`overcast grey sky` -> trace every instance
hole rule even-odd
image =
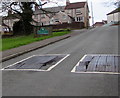
[[[107,2],[110,2],[111,0],[70,0],[71,3],[74,2],[88,1],[90,13],[89,14],[91,17],[91,1],[93,6],[94,20],[95,22],[99,22],[103,20],[107,20],[107,15],[106,14],[110,12],[115,9],[116,9],[115,6],[111,5],[108,6]],[[61,5],[65,5],[66,4],[66,0],[53,0],[55,1],[59,1],[58,4]],[[54,3],[53,5],[48,3],[49,4],[44,6],[46,7],[55,5]],[[90,24],[92,24],[91,19],[90,20]],[[117,0],[112,0],[114,1],[115,1]]]

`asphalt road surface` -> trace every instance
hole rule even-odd
[[[25,71],[3,71],[2,76],[2,86],[2,92],[3,96],[118,96],[119,92],[118,91],[118,75],[112,74],[105,74],[99,73],[101,74],[96,74],[90,73],[92,74],[88,74],[70,73],[73,68],[82,57],[87,54],[118,54],[118,27],[116,26],[103,26],[105,27],[101,27],[89,30],[86,32],[80,33],[79,29],[74,31],[74,32],[79,33],[78,35],[61,41],[45,47],[37,50],[20,56],[10,60],[3,62],[3,67],[5,67],[9,65],[19,61],[33,55],[44,54],[70,54],[70,56],[68,57],[53,69],[51,71],[47,72],[43,72]]]

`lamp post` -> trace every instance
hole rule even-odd
[[[92,20],[92,24],[94,28],[94,20],[93,9],[93,5],[91,0],[91,8]]]

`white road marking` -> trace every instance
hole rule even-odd
[[[13,64],[3,68],[0,70],[7,70],[4,68],[7,68],[15,65],[16,64],[17,64],[26,60],[35,56],[36,55],[33,55],[29,57],[17,62]]]
[[[46,71],[50,71],[51,70],[60,63],[64,60],[69,56],[71,55],[69,54],[67,55],[62,59],[54,65],[47,69],[49,70]]]
[[[88,74],[120,74],[120,73],[114,72],[73,72],[71,73],[75,73]]]
[[[84,55],[74,67],[71,72],[75,72],[76,66],[80,65],[78,64],[88,55]]]
[[[33,55],[27,58],[17,62],[13,64],[3,68],[0,70],[11,71],[50,71],[51,70],[59,64],[69,56],[71,55],[69,54],[46,54],[44,55]],[[65,55],[65,57],[64,57],[59,61],[55,64],[50,67],[46,70],[36,69],[5,69],[12,66],[14,66],[14,65],[26,60],[35,56],[54,56],[52,55],[57,55],[58,56],[63,55],[64,56]]]

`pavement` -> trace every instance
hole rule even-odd
[[[75,36],[81,33],[86,31],[88,29],[84,29],[80,30],[80,33],[72,32],[72,33],[61,36],[51,38],[40,41],[34,42],[30,44],[25,45],[15,48],[10,49],[2,52],[2,60],[1,59],[2,62],[10,59],[16,57],[25,53],[27,53],[31,51],[33,51],[37,49],[41,48],[54,43],[68,38],[71,37]]]
[[[70,56],[65,59],[51,70],[47,72],[43,71],[38,72],[34,71],[14,71],[10,70],[10,71],[3,70],[2,73],[2,95],[5,96],[89,96],[100,96],[100,98],[104,96],[106,96],[114,98],[114,96],[118,96],[119,95],[119,91],[120,83],[118,80],[119,79],[119,75],[115,74],[95,73],[72,73],[71,71],[74,67],[84,55],[89,54],[118,54],[118,27],[116,26],[108,26],[103,27],[100,27],[92,29],[82,33],[81,34],[79,30],[72,31],[76,33],[76,35],[63,40],[57,42],[53,44],[47,45],[47,46],[24,54],[8,60],[2,63],[2,67],[5,67],[12,64],[29,57],[33,55],[50,54],[70,54]]]

